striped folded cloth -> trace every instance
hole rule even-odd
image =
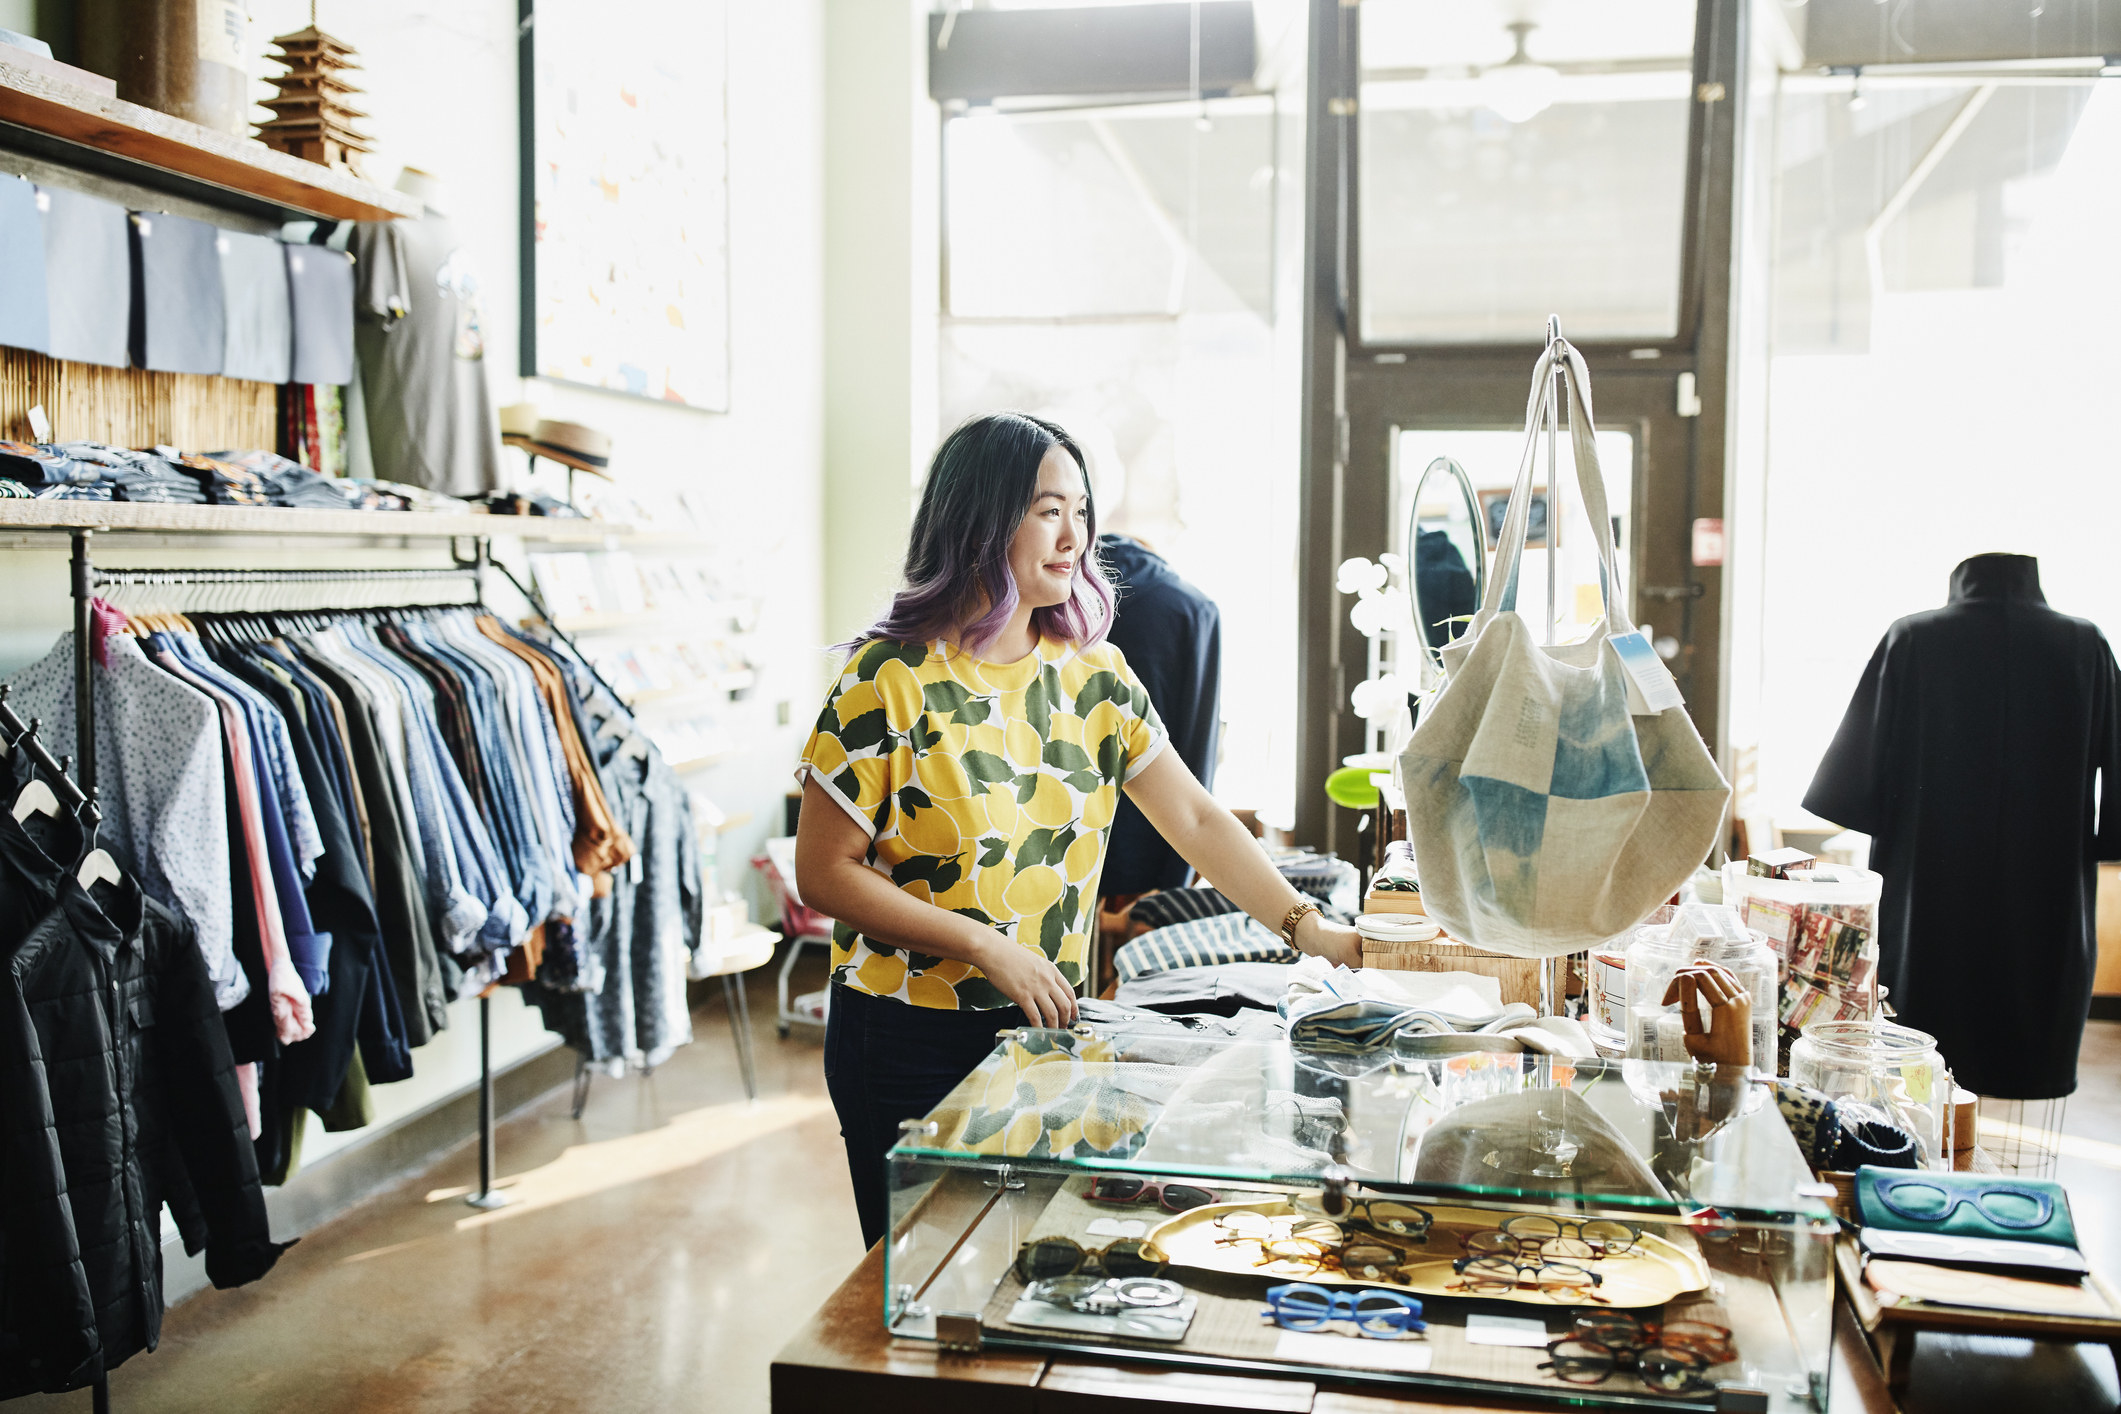
[[[1300,955],[1281,940],[1278,935],[1243,913],[1235,912],[1170,924],[1139,936],[1119,947],[1113,961],[1120,981],[1125,982],[1172,970],[1237,962],[1294,963]]]
[[[1177,923],[1240,912],[1239,907],[1219,891],[1210,887],[1191,887],[1153,892],[1140,897],[1129,911],[1129,919],[1146,930],[1160,929]]]

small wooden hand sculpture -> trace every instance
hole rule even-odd
[[[1724,1065],[1750,1066],[1752,1059],[1751,996],[1728,969],[1702,958],[1678,970],[1662,999],[1664,1005],[1679,1002],[1686,1050],[1698,1061]]]

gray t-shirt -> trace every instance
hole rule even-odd
[[[460,496],[476,496],[499,487],[500,448],[498,426],[485,371],[479,281],[446,218],[430,209],[418,219],[358,225],[350,246],[356,258],[356,340],[374,475]]]

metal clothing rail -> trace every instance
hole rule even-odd
[[[92,810],[95,800],[93,682],[91,674],[92,608],[98,587],[172,585],[280,585],[379,582],[416,582],[469,577],[472,582],[472,605],[484,607],[485,570],[494,566],[486,538],[476,537],[473,556],[467,560],[452,553],[453,566],[415,569],[235,569],[187,568],[98,570],[90,560],[90,530],[72,532],[71,578],[75,612],[76,717],[83,792]],[[465,1200],[471,1206],[488,1210],[507,1205],[509,1197],[493,1188],[495,1161],[495,1111],[490,1039],[490,987],[479,996],[480,1074],[478,1097],[479,1185]]]

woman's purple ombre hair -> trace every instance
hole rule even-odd
[[[984,653],[1006,626],[1020,599],[1008,561],[1011,544],[1037,490],[1039,465],[1053,446],[1063,447],[1083,472],[1086,498],[1090,488],[1082,450],[1060,426],[1021,413],[999,412],[968,419],[944,439],[930,464],[904,564],[904,583],[884,616],[854,642],[882,639],[918,645],[944,638],[975,654]],[[1097,528],[1094,502],[1089,502],[1086,540],[1079,554],[1070,597],[1061,603],[1032,611],[1033,632],[1084,648],[1104,640],[1114,616],[1115,597],[1096,553]]]

